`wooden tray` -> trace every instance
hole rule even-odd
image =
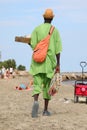
[[[29,37],[16,36],[15,39],[16,42],[21,42],[30,44],[29,43],[31,42],[31,38]]]

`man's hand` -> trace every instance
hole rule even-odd
[[[56,88],[53,86],[49,89],[48,93],[50,96],[54,96],[57,92]]]

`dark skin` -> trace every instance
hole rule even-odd
[[[56,55],[57,63],[56,70],[55,68],[55,73],[58,72],[60,72],[60,53]],[[47,111],[48,109],[49,100],[48,99],[44,99],[44,110]],[[45,19],[44,17],[44,23],[51,23],[53,19]],[[34,101],[38,101],[39,94],[35,94],[34,97]]]
[[[57,63],[57,65],[55,69],[55,73],[58,73],[56,72],[60,73],[60,53],[56,55]]]

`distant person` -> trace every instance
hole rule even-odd
[[[13,73],[13,69],[14,68],[10,67],[10,71],[9,69],[11,76]]]
[[[9,78],[10,74],[10,72],[8,68],[6,70],[6,77]]]
[[[55,72],[60,72],[60,54],[62,50],[62,48],[61,39],[58,31],[56,27],[55,27],[51,36],[51,37],[48,50],[47,56],[44,62],[40,63],[35,62],[32,57],[32,60],[30,68],[30,72],[33,76],[34,81],[33,83],[33,87],[34,87],[32,96],[34,97],[34,102],[32,108],[32,117],[35,118],[33,117],[38,117],[39,101],[38,102],[39,95],[43,90],[44,107],[43,112],[43,116],[50,116],[51,114],[49,110],[48,112],[48,105],[51,98],[51,97],[48,93],[50,83],[53,76]],[[35,47],[39,41],[46,37],[49,32],[49,31],[51,27],[51,23],[54,17],[54,15],[52,9],[47,9],[43,15],[44,21],[45,22],[35,28],[31,35],[31,45],[30,45],[33,50],[34,50]]]
[[[1,73],[2,76],[0,77],[4,78],[5,76],[6,70],[4,66],[2,66]]]
[[[2,72],[0,68],[0,77],[1,79]]]

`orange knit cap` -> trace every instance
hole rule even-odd
[[[43,15],[44,18],[53,18],[54,16],[52,9],[46,9],[45,13]]]

